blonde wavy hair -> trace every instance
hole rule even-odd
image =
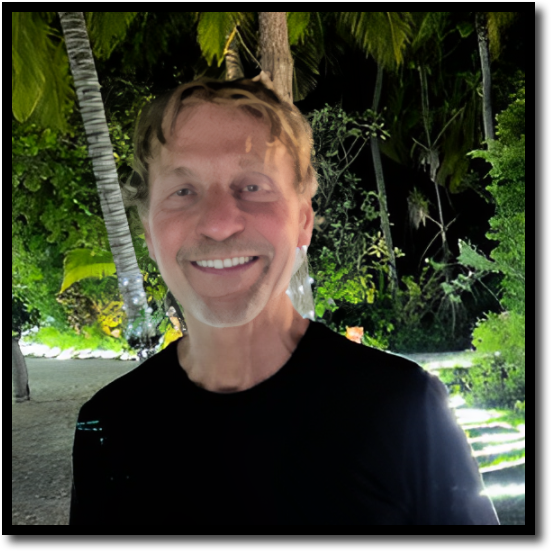
[[[122,188],[123,197],[126,207],[135,206],[141,219],[146,219],[149,207],[149,164],[157,153],[159,144],[166,144],[166,137],[163,128],[170,122],[170,135],[174,130],[177,118],[183,109],[206,102],[237,107],[255,119],[264,121],[268,124],[272,140],[277,138],[286,146],[293,160],[295,173],[294,185],[298,194],[309,193],[310,197],[314,197],[318,186],[313,143],[312,129],[307,119],[294,105],[280,99],[266,80],[260,76],[253,79],[244,78],[231,81],[224,81],[203,77],[192,82],[181,85],[159,96],[143,108],[136,124],[133,141],[134,151],[133,172]]]

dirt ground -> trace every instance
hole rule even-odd
[[[59,361],[54,359],[27,358],[31,401],[16,404],[12,397],[12,525],[68,525],[71,482],[71,456],[74,432],[79,409],[95,392],[114,379],[136,367],[138,362],[96,359]]]
[[[68,525],[71,482],[71,454],[76,421],[79,409],[94,393],[111,381],[136,367],[138,362],[95,359],[62,361],[58,360],[27,357],[31,401],[16,404],[12,397],[12,525]],[[514,498],[493,500],[502,524],[525,524],[525,495]],[[502,483],[524,482],[524,466],[508,476],[511,480],[495,480]],[[494,476],[501,479],[505,473],[498,473]]]

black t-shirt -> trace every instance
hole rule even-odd
[[[96,393],[80,410],[73,449],[73,484],[70,525],[448,525],[499,524],[491,501],[479,494],[483,487],[470,446],[447,404],[447,393],[441,382],[408,359],[351,342],[317,322],[312,321],[289,361],[272,376],[248,390],[232,393],[215,393],[195,385],[178,363],[176,342]]]

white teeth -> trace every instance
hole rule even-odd
[[[196,261],[197,265],[204,267],[209,267],[219,269],[227,268],[232,267],[238,265],[247,263],[255,257],[235,257],[221,260],[214,260]]]

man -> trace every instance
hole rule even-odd
[[[139,118],[135,144],[136,170],[129,187],[143,223],[148,248],[170,290],[184,308],[187,335],[104,388],[80,409],[73,454],[73,488],[70,525],[293,525],[498,524],[491,502],[480,494],[482,483],[465,436],[452,417],[443,385],[411,361],[354,343],[296,312],[286,291],[301,251],[310,244],[313,222],[311,199],[318,185],[311,162],[312,136],[306,119],[261,82],[244,79],[223,83],[201,78],[158,99]]]

